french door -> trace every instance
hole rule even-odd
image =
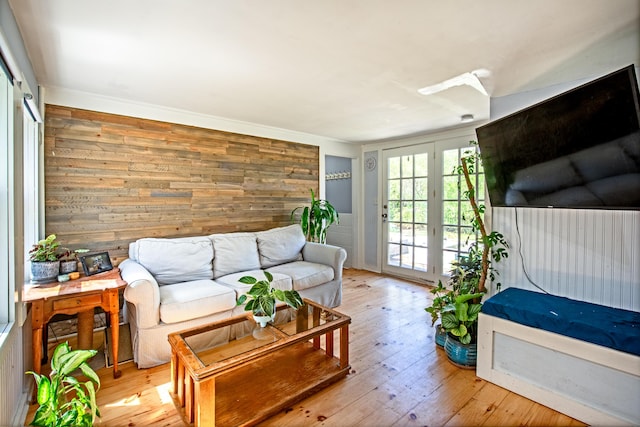
[[[383,256],[382,271],[390,273],[433,281],[433,250],[431,246],[434,229],[434,211],[430,207],[434,190],[431,176],[434,172],[434,143],[387,150],[383,151],[383,207],[382,211],[383,239]]]
[[[452,262],[468,252],[469,245],[478,238],[470,226],[472,214],[462,186],[461,178],[455,170],[460,163],[460,157],[475,152],[475,147],[469,147],[469,138],[464,137],[406,147],[383,150],[382,221],[382,272],[403,276],[430,283],[447,280]],[[476,193],[480,202],[484,199],[484,180],[481,168],[476,168],[474,175]]]

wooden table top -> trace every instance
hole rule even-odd
[[[119,267],[112,270],[90,276],[82,276],[77,279],[64,282],[54,282],[43,284],[34,284],[26,283],[23,288],[22,301],[27,302],[80,293],[95,291],[102,291],[109,289],[124,287],[127,283],[121,278]]]

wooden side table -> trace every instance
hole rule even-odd
[[[92,348],[94,313],[94,308],[101,307],[105,312],[110,314],[110,324],[112,337],[113,371],[114,378],[119,378],[121,373],[118,369],[119,319],[119,290],[126,286],[126,282],[121,278],[119,269],[115,268],[109,271],[90,276],[83,276],[78,279],[60,283],[56,282],[45,284],[25,284],[23,291],[23,301],[31,304],[32,326],[33,372],[40,373],[41,369],[43,329],[51,318],[57,314],[78,314],[78,347],[84,349]]]

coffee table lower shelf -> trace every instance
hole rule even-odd
[[[193,422],[197,425],[236,426],[253,425],[272,416],[325,387],[345,377],[349,372],[350,366],[340,367],[340,358],[328,356],[324,350],[314,347],[312,343],[307,341],[285,347],[247,364],[211,377],[198,381],[191,377],[178,358],[172,361],[172,369],[178,370],[173,374],[178,382],[177,386],[178,403],[185,408],[185,417],[188,422]],[[215,402],[215,406],[210,403]]]

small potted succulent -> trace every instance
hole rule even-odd
[[[60,263],[60,274],[65,274],[77,271],[78,269],[78,254],[86,253],[89,252],[89,249],[77,249],[73,250],[66,248],[60,248],[64,251],[59,255]]]
[[[242,283],[252,285],[249,291],[238,298],[237,305],[241,305],[246,302],[245,311],[252,311],[255,320],[261,327],[265,327],[268,322],[274,319],[276,308],[276,300],[282,301],[289,306],[296,309],[303,305],[303,299],[296,290],[283,290],[272,288],[273,276],[268,271],[264,271],[266,280],[259,280],[251,276],[243,276],[238,280]]]
[[[60,265],[58,248],[59,244],[56,240],[56,234],[51,234],[44,239],[38,241],[29,252],[29,259],[31,262],[31,281],[35,283],[46,283],[55,281],[59,273],[59,269]]]

